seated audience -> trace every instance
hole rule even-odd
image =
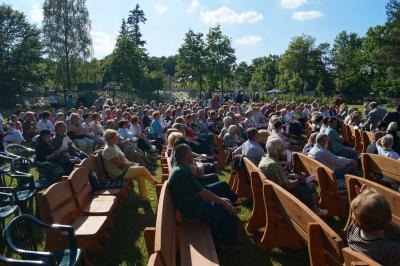
[[[400,158],[399,154],[393,150],[393,136],[389,134],[386,134],[386,135],[380,138],[376,143],[376,145],[378,152],[379,155],[397,160]]]
[[[263,149],[259,143],[259,137],[258,130],[255,128],[250,128],[248,129],[247,130],[247,136],[248,140],[244,142],[241,146],[234,150],[234,154],[241,154],[245,156],[251,160],[257,166],[261,159],[264,154],[264,150]]]

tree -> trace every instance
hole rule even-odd
[[[10,102],[10,97],[21,93],[24,87],[41,83],[44,65],[41,64],[42,61],[41,56],[43,51],[43,47],[40,41],[40,31],[34,26],[28,23],[25,16],[20,12],[8,5],[2,4],[0,7],[0,93],[7,98],[0,97]]]
[[[185,35],[184,43],[179,49],[177,61],[177,77],[181,82],[186,83],[190,83],[194,84],[199,88],[200,94],[203,90],[204,86],[204,79],[207,71],[206,58],[207,57],[205,44],[202,33],[195,33],[191,30]]]
[[[242,62],[235,68],[234,73],[234,78],[239,88],[246,89],[249,87],[249,84],[251,80],[252,74],[252,68],[246,62]]]
[[[139,47],[136,42],[127,36],[121,36],[117,41],[116,46],[112,54],[106,58],[103,80],[103,84],[110,82],[118,83],[125,91],[137,92],[144,88],[142,88],[145,70],[145,64],[143,58],[143,53],[142,48]]]
[[[141,23],[145,24],[147,20],[146,18],[143,10],[141,10],[139,4],[136,4],[135,9],[131,10],[126,23],[127,27],[127,32],[130,38],[132,38],[140,47],[144,47],[145,43],[147,42],[141,39],[142,35],[140,31],[140,23]]]
[[[331,54],[334,80],[337,90],[341,91],[346,96],[356,99],[369,93],[370,87],[370,81],[363,49],[363,39],[359,37],[356,33],[347,33],[346,31],[342,31],[336,37]]]
[[[123,18],[122,21],[119,34],[119,37],[124,36],[128,34],[128,28],[125,18]]]
[[[325,43],[322,43],[316,47],[316,40],[314,37],[307,35],[301,35],[303,36],[295,37],[290,43],[288,48],[282,56],[279,62],[279,67],[280,73],[277,78],[277,86],[282,89],[297,93],[301,93],[307,90],[316,90],[319,81],[326,83],[323,87],[328,91],[331,91],[329,74],[327,67],[328,58],[329,44]]]
[[[86,0],[45,0],[43,6],[43,40],[46,47],[46,51],[50,59],[55,61],[63,65],[64,87],[64,99],[66,103],[67,92],[71,90],[72,86],[71,67],[72,62],[76,60],[85,60],[91,55],[92,47],[92,43],[90,35],[91,24],[88,11],[86,7]]]
[[[211,90],[215,89],[219,86],[222,92],[224,91],[224,81],[229,80],[232,76],[232,72],[235,65],[236,58],[235,54],[235,50],[231,47],[231,40],[227,36],[222,33],[220,25],[210,28],[207,37],[206,44],[207,58],[208,80],[211,86]]]
[[[251,77],[250,87],[252,90],[259,91],[269,90],[275,88],[276,88],[276,78],[280,72],[279,69],[279,56],[274,55],[270,55],[270,56],[258,59],[254,61],[255,68],[252,76]]]

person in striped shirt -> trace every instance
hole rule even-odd
[[[373,189],[368,188],[366,189],[360,189],[363,191],[351,202],[352,222],[348,228],[347,235],[348,244],[350,248],[365,255],[384,266],[392,266],[399,265],[400,261],[400,243],[390,240],[385,237],[385,228],[391,223],[392,215],[390,205],[382,195]]]

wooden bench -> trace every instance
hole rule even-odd
[[[108,236],[105,228],[109,227],[107,216],[93,216],[83,215],[74,198],[70,185],[65,181],[54,184],[45,190],[38,193],[37,196],[37,203],[41,218],[44,222],[48,223],[63,224],[70,225],[74,228],[79,247],[88,252],[98,253],[104,249],[101,242],[105,240]],[[57,232],[51,232],[46,234],[46,247],[50,250],[60,250],[60,248],[66,248],[67,240],[65,235],[61,235]]]
[[[347,247],[342,250],[343,255],[345,263],[344,265],[347,266],[382,266],[382,265],[374,261],[368,257]]]
[[[354,131],[354,138],[355,140],[354,149],[360,153],[363,152],[364,146],[362,135],[362,130],[358,129],[353,127]],[[353,132],[352,133],[353,135]]]
[[[351,147],[354,147],[355,143],[355,135],[354,130],[355,130],[353,126],[349,125],[345,125],[345,129],[346,141],[347,145]]]
[[[252,194],[250,177],[249,173],[246,168],[242,166],[240,170],[239,171],[235,173],[231,172],[231,175],[229,181],[229,185],[231,188],[238,196],[247,198],[248,199],[252,199]],[[244,161],[245,157],[243,157]]]
[[[342,255],[343,241],[324,221],[304,204],[294,196],[283,188],[271,181],[265,180],[263,183],[263,193],[266,217],[266,224],[263,236],[259,247],[263,250],[270,250],[277,247],[286,247],[292,249],[298,249],[302,248],[302,242],[307,243],[310,262],[311,266],[330,265],[342,265],[343,261]]]
[[[396,160],[378,155],[374,154],[364,153],[361,156],[362,167],[363,173],[363,177],[381,184],[387,184],[382,179],[383,176],[391,179],[397,182],[400,182],[400,160]]]
[[[374,139],[374,133],[366,131],[362,131],[362,139],[363,147],[362,152],[365,153],[367,152],[367,149],[370,144],[373,143]]]
[[[341,195],[337,186],[336,181],[336,177],[334,173],[331,169],[312,158],[300,153],[293,153],[292,157],[292,161],[294,164],[294,173],[299,174],[316,175],[316,179],[319,185],[320,191],[320,207],[328,210],[328,216],[338,216],[344,220],[348,219],[347,218],[348,208],[348,202],[346,193]]]
[[[356,187],[362,188],[360,186],[365,185],[374,189],[382,195],[383,195],[388,202],[391,208],[392,212],[392,225],[395,229],[400,230],[400,193],[397,192],[382,185],[370,180],[352,175],[345,175],[348,192],[349,204],[357,196],[357,192]],[[346,228],[350,225],[351,221],[351,209],[349,215]]]
[[[86,168],[75,168],[69,176],[68,181],[78,205],[84,214],[89,215],[103,215],[110,216],[113,211],[117,205],[117,197],[112,195],[92,195],[92,188],[89,182],[88,177],[90,169]]]
[[[176,221],[176,209],[168,188],[168,182],[164,182],[159,199],[156,222],[156,227],[146,228],[144,236],[148,253],[151,254],[148,265],[153,265],[176,266],[176,251],[180,251],[180,265],[195,265],[204,266],[219,265],[218,258],[211,233],[208,227],[202,223],[196,222],[188,222],[184,221],[178,225]]]
[[[227,157],[225,152],[223,140],[223,136],[219,137],[218,135],[217,137],[217,141],[218,155],[217,164],[219,169],[224,169],[226,165],[226,159]]]

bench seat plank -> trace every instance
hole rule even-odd
[[[107,216],[81,216],[76,219],[71,225],[74,229],[75,231],[75,235],[80,236],[88,236],[97,234],[105,223],[107,219]]]
[[[181,239],[181,265],[191,265],[208,266],[212,266],[219,265],[218,258],[211,233],[209,227],[202,223],[196,222],[183,222],[180,227],[181,233],[180,235]]]

